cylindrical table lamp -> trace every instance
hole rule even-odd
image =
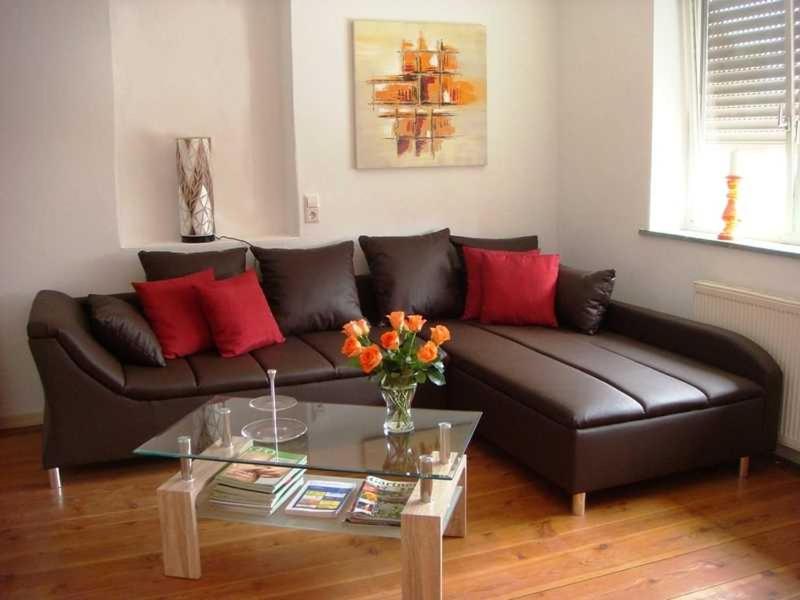
[[[215,240],[214,213],[214,199],[211,166],[211,137],[187,137],[177,139],[176,155],[178,180],[178,206],[181,238],[183,242],[209,242]]]

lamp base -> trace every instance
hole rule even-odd
[[[216,236],[212,234],[212,235],[183,236],[181,236],[181,241],[184,243],[205,243],[214,241],[216,238]]]

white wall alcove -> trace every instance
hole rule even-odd
[[[169,2],[145,3],[135,0],[111,0],[110,5],[111,50],[114,82],[116,192],[120,242],[123,247],[140,247],[174,243],[179,239],[176,194],[175,137],[211,136],[217,233],[247,238],[295,236],[299,233],[291,91],[290,3],[286,1],[232,0],[228,2]]]

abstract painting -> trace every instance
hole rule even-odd
[[[484,26],[471,24],[425,23],[376,21],[355,21],[353,25],[354,55],[356,151],[356,167],[366,168],[486,165],[486,35]]]

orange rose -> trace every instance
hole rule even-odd
[[[410,331],[415,332],[419,332],[422,328],[426,321],[421,315],[409,315],[406,320],[406,325]]]
[[[385,333],[380,336],[380,342],[383,347],[387,350],[397,350],[399,347],[399,335],[397,331],[392,330]]]
[[[403,328],[404,324],[405,314],[403,311],[395,311],[390,313],[387,317],[389,321],[391,326],[394,330],[399,331]]]
[[[362,370],[367,374],[371,373],[382,361],[382,355],[378,346],[373,344],[364,348],[359,356],[359,360]]]
[[[350,335],[346,339],[341,349],[341,353],[348,357],[348,358],[352,358],[360,355],[362,351],[362,345],[355,336]]]
[[[433,342],[429,341],[424,344],[417,352],[417,357],[421,362],[425,363],[429,363],[437,359],[438,355],[438,346]]]
[[[351,321],[344,325],[342,330],[345,335],[349,337],[362,337],[368,334],[370,330],[369,325],[365,319]]]
[[[451,339],[450,333],[447,327],[442,325],[439,325],[431,327],[431,340],[438,346],[440,346]]]

